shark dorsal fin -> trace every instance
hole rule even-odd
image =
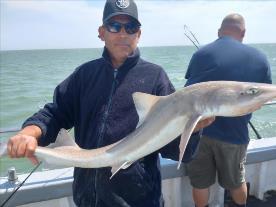
[[[137,128],[138,127],[144,122],[145,118],[153,105],[162,97],[158,96],[157,96],[145,93],[140,92],[136,92],[132,94],[134,102],[139,118],[139,123],[137,124]]]
[[[62,128],[59,132],[58,134],[55,142],[47,146],[47,147],[51,148],[55,148],[60,147],[69,146],[78,147],[78,146],[73,139],[66,130]]]

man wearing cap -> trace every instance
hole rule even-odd
[[[55,141],[56,136],[61,128],[69,129],[74,127],[75,141],[83,149],[93,149],[114,143],[134,131],[138,122],[138,117],[131,94],[137,91],[162,96],[174,92],[174,88],[163,69],[159,66],[148,62],[140,58],[140,54],[137,46],[141,33],[136,3],[132,0],[108,0],[105,5],[103,16],[103,25],[99,27],[99,38],[106,43],[101,58],[85,63],[77,68],[72,74],[56,87],[54,95],[53,103],[46,104],[44,108],[25,121],[19,134],[10,138],[8,146],[10,157],[19,157],[26,156],[35,161],[33,153],[37,145],[45,146]],[[111,179],[111,167],[96,169],[74,168],[73,197],[76,205],[82,207],[130,207],[159,207],[163,205],[161,193],[161,179],[158,153],[156,152],[134,163],[125,170],[121,170]],[[177,141],[173,143],[160,151],[164,157],[178,158],[178,148]],[[203,121],[201,127],[205,125]]]

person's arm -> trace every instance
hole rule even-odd
[[[41,132],[38,144],[42,146],[46,146],[51,143],[55,142],[57,135],[61,128],[69,129],[73,127],[75,118],[77,112],[79,101],[79,86],[82,80],[80,80],[78,70],[73,73],[57,86],[54,91],[53,102],[45,105],[44,108],[39,111],[29,118],[23,123],[22,128],[25,129],[26,127],[35,125],[40,128]]]
[[[35,164],[38,162],[34,155],[35,150],[38,144],[38,141],[41,136],[42,132],[40,128],[39,127],[34,125],[31,125],[24,128],[17,134],[9,139],[7,147],[8,153],[11,158],[14,158],[27,157]]]
[[[57,135],[61,128],[65,128],[67,129],[73,127],[74,114],[74,110],[76,106],[78,93],[78,81],[76,73],[77,70],[72,74],[60,84],[56,88],[55,90],[53,103],[49,103],[44,106],[44,108],[39,111],[25,121],[22,126],[22,130],[14,136],[10,137],[7,147],[8,153],[11,158],[27,157],[35,163],[38,163],[34,155],[35,150],[38,145],[42,145],[45,146],[52,142],[54,142]]]
[[[193,131],[193,133],[195,133],[208,126],[214,122],[215,121],[215,117],[208,117],[210,118],[206,118],[199,121]]]

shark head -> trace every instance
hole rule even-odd
[[[215,82],[208,82],[196,84],[193,86],[204,92],[202,93],[196,93],[200,98],[196,100],[195,107],[199,110],[204,112],[203,115],[207,117],[211,115],[220,116],[240,116],[251,113],[259,109],[263,104],[276,98],[276,85],[257,83],[240,82],[228,81],[217,81]],[[201,101],[198,100],[201,99]]]

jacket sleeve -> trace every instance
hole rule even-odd
[[[157,96],[165,96],[170,94],[176,91],[175,90],[175,89],[173,85],[169,79],[165,71],[162,69],[160,72],[155,85],[156,86],[155,89],[156,87],[156,92],[155,92]]]
[[[35,125],[39,127],[42,131],[42,136],[39,140],[39,145],[45,146],[55,141],[57,135],[61,128],[68,129],[74,127],[74,120],[76,120],[76,116],[78,108],[78,92],[80,80],[78,80],[78,69],[68,77],[56,87],[54,93],[53,98],[53,102],[45,105],[43,109],[40,110],[32,116],[25,121],[22,126],[23,128],[29,125]]]

